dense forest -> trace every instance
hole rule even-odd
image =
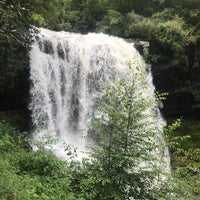
[[[166,0],[122,1],[96,1],[92,0],[88,1],[70,0],[66,1],[62,0],[42,1],[12,1],[1,1],[1,15],[0,34],[1,50],[0,55],[1,59],[1,79],[0,84],[2,100],[1,110],[11,110],[23,107],[26,102],[27,96],[26,92],[28,88],[25,88],[23,83],[27,79],[29,71],[27,65],[28,61],[27,50],[31,42],[29,29],[35,26],[48,28],[57,31],[64,30],[64,31],[85,33],[92,32],[102,32],[113,35],[122,37],[127,39],[146,40],[150,42],[150,53],[146,59],[151,63],[154,75],[154,79],[158,90],[170,93],[168,100],[169,104],[165,108],[167,114],[176,116],[189,115],[199,115],[199,94],[198,90],[199,78],[199,9],[199,0],[170,1]],[[18,101],[16,102],[10,101],[15,97]]]
[[[200,199],[200,130],[199,120],[200,112],[200,93],[199,89],[200,81],[200,0],[78,0],[0,0],[0,120],[0,199],[45,199],[127,199],[134,196],[135,199]],[[56,158],[51,151],[47,150],[41,145],[41,150],[32,153],[28,144],[32,134],[24,131],[31,131],[30,113],[27,108],[29,100],[29,52],[34,32],[37,32],[36,27],[42,27],[57,31],[65,31],[86,34],[90,32],[101,32],[123,38],[127,40],[139,41],[143,40],[150,42],[149,54],[145,56],[145,60],[152,65],[152,70],[156,89],[160,92],[168,93],[164,102],[163,114],[167,119],[169,125],[165,131],[166,140],[170,150],[172,174],[175,185],[163,186],[151,191],[146,188],[148,183],[143,180],[147,177],[152,180],[149,173],[133,174],[131,180],[127,171],[121,169],[135,165],[129,158],[123,156],[123,147],[121,152],[117,152],[117,159],[123,166],[122,168],[112,167],[112,171],[106,158],[116,159],[110,156],[110,151],[96,152],[91,156],[97,162],[91,163],[86,160],[81,163],[74,160],[74,154],[68,149],[69,161],[63,161]],[[112,137],[118,142],[118,134]],[[132,143],[138,140],[132,137]],[[136,149],[138,153],[144,150]],[[126,186],[130,186],[128,193]],[[115,145],[113,152],[117,151]],[[132,156],[136,159],[136,153]],[[132,117],[133,123],[136,118]],[[139,186],[141,191],[136,190]],[[118,84],[119,90],[122,86]]]

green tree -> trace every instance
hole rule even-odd
[[[109,34],[121,36],[124,35],[124,31],[126,24],[127,23],[123,23],[126,21],[126,18],[120,13],[114,10],[108,10],[106,15],[104,16],[100,22],[97,22],[97,30]]]
[[[29,4],[29,1],[19,0],[13,0],[9,1],[7,0],[3,0],[1,1],[0,2],[0,14],[1,18],[0,27],[0,42],[2,42],[6,40],[11,40],[13,39],[19,43],[24,46],[27,45],[24,43],[28,43],[29,35],[28,36],[27,31],[29,28],[29,20],[28,22],[29,16],[28,8]]]
[[[81,182],[81,186],[85,199],[128,199],[132,197],[135,199],[154,199],[151,195],[152,184],[160,172],[160,168],[157,164],[158,161],[155,157],[153,151],[156,151],[160,144],[161,129],[156,127],[156,122],[152,119],[156,113],[149,114],[148,110],[154,101],[154,97],[142,96],[139,88],[145,89],[147,86],[147,82],[145,76],[144,65],[140,65],[133,73],[132,81],[123,79],[118,80],[114,85],[107,87],[105,94],[99,103],[99,108],[92,122],[92,127],[96,130],[95,134],[95,138],[98,144],[98,148],[93,149],[91,156],[91,160],[88,164],[85,177]],[[159,161],[164,162],[161,157]]]
[[[57,31],[62,30],[70,31],[70,25],[67,23],[66,18],[67,14],[71,11],[71,4],[72,0],[47,0],[49,1],[41,0],[35,0],[31,3],[30,7],[31,11],[31,17],[33,24],[39,27],[43,27],[55,30]]]
[[[1,17],[0,26],[0,49],[1,47],[0,56],[0,69],[1,73],[0,78],[0,109],[3,110],[15,109],[17,103],[18,108],[25,106],[24,98],[22,104],[21,99],[26,96],[25,91],[28,87],[28,69],[29,64],[28,59],[28,51],[31,40],[31,37],[29,33],[30,24],[29,23],[29,1],[19,0],[12,0],[10,1],[6,0],[2,0],[0,3],[0,19]],[[17,101],[13,99],[19,99]]]
[[[152,17],[143,17],[132,12],[128,14],[128,27],[127,34],[131,36],[150,40],[151,46],[151,53],[156,55],[151,58],[153,62],[163,63],[170,62],[174,65],[180,63],[186,63],[186,59],[185,50],[188,45],[193,43],[197,40],[191,33],[192,30],[187,25],[184,20],[175,13],[173,9],[165,9],[161,12],[153,13]]]

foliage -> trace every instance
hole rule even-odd
[[[198,199],[200,195],[199,184],[200,184],[199,180],[200,174],[200,158],[199,139],[199,127],[196,122],[189,121],[183,120],[177,120],[165,131],[169,145],[171,158],[171,166],[173,170],[174,179],[178,182],[177,186],[178,186],[177,190],[179,193],[179,195],[183,195],[184,199]],[[183,190],[181,185],[184,185],[184,190]],[[182,123],[182,126],[179,125]]]
[[[118,12],[114,10],[108,10],[107,13],[99,23],[97,23],[97,29],[103,32],[105,32],[109,34],[116,35],[120,36],[123,35],[123,31],[122,31],[125,27],[125,17],[121,14]]]
[[[191,34],[191,29],[187,27],[183,19],[177,15],[173,13],[172,9],[166,9],[161,12],[155,14],[150,18],[146,18],[139,16],[133,12],[128,14],[129,23],[128,34],[134,37],[138,37],[148,39],[153,44],[151,45],[155,44],[160,45],[156,52],[150,52],[156,54],[158,57],[161,53],[159,60],[152,59],[152,61],[157,62],[168,62],[169,59],[174,64],[179,63],[185,57],[184,53],[184,49],[191,43],[195,42],[195,38]],[[166,56],[164,61],[162,57],[163,53]]]
[[[199,42],[199,5],[197,0],[190,2],[187,0],[181,1],[149,0],[133,0],[135,1],[107,0],[100,1],[92,0],[54,0],[47,3],[43,0],[34,0],[27,6],[31,9],[30,22],[37,26],[41,26],[55,30],[61,30],[84,33],[101,31],[106,33],[128,38],[137,38],[151,41],[151,54],[150,58],[152,62],[159,63],[170,63],[174,65],[184,65],[188,67],[188,63],[194,64],[190,58],[191,52],[186,51],[189,46],[194,51],[196,51],[198,40]]]
[[[5,94],[10,92],[11,90],[13,93],[17,93],[17,91],[13,91],[13,90],[17,90],[22,87],[22,85],[25,80],[26,82],[26,76],[27,76],[29,72],[28,71],[29,67],[28,66],[28,54],[26,53],[26,49],[22,46],[20,46],[13,41],[5,40],[0,44],[1,45],[0,60],[0,68],[1,72],[0,81],[0,94]],[[26,87],[23,86],[25,89]]]
[[[27,79],[29,72],[28,73],[29,66],[28,51],[31,39],[30,40],[29,27],[30,27],[29,20],[29,13],[28,9],[29,1],[17,0],[7,1],[9,0],[2,0],[0,3],[0,14],[1,18],[0,27],[0,49],[1,47],[0,56],[0,69],[1,73],[0,78],[0,109],[3,110],[16,109],[16,107],[23,107],[25,103],[22,102],[27,94],[25,91],[28,89],[28,83]],[[14,99],[21,99],[18,101],[12,99]]]
[[[51,199],[59,200],[61,199],[72,200],[76,199],[69,189],[69,185],[68,172],[67,166],[65,162],[55,157],[50,151],[44,150],[36,152],[33,152],[26,146],[27,138],[24,134],[19,132],[8,124],[4,122],[0,122],[0,169],[1,173],[0,180],[0,195],[2,200],[12,199],[13,200],[18,200],[25,199],[23,200],[36,199],[46,200]]]
[[[29,25],[27,21],[26,21],[28,17],[28,11],[26,8],[29,2],[21,0],[16,1],[12,1],[2,0],[0,3],[0,12],[1,16],[0,31],[0,42],[1,42],[7,39],[8,40],[14,40],[25,46],[26,45],[28,45],[25,43],[29,43],[27,35],[27,31],[29,27]]]
[[[20,99],[19,105],[11,101],[8,105],[2,106],[1,110],[15,109],[24,105],[24,99],[28,97],[25,93],[28,89],[28,84],[27,80],[29,75],[28,68],[28,48],[31,40],[28,31],[31,25],[44,27],[58,31],[60,30],[85,33],[92,32],[103,32],[126,38],[137,38],[145,40],[150,40],[150,50],[151,54],[149,57],[153,63],[164,64],[168,63],[186,68],[198,67],[198,63],[197,52],[199,48],[199,5],[198,0],[169,1],[167,0],[128,0],[124,1],[118,0],[52,0],[44,1],[46,0],[10,0],[12,1],[2,0],[0,3],[0,13],[1,17],[0,30],[0,44],[1,48],[0,57],[0,68],[1,72],[0,81],[0,93],[3,97],[3,103],[9,99],[15,98]]]
[[[64,20],[65,20],[67,12],[65,11],[68,10],[69,10],[71,5],[71,0],[53,0],[46,2],[48,1],[40,0],[34,0],[32,4],[30,6],[32,13],[31,17],[32,21],[36,26],[40,26],[53,29],[56,30],[61,30],[65,24]]]
[[[0,180],[0,195],[2,200],[11,199],[43,199],[41,200],[54,199],[122,199],[125,197],[133,196],[142,199],[146,198],[151,199],[198,199],[199,195],[199,162],[200,154],[198,149],[191,149],[187,141],[192,139],[188,137],[179,135],[175,136],[171,133],[180,125],[180,119],[167,128],[165,132],[167,141],[170,145],[172,160],[173,184],[169,181],[159,185],[159,188],[155,187],[151,192],[149,189],[150,181],[154,180],[159,169],[154,167],[151,171],[141,170],[134,170],[142,160],[149,161],[155,159],[151,156],[146,157],[152,149],[149,142],[139,137],[143,134],[150,137],[154,130],[140,134],[142,124],[139,123],[134,116],[142,117],[141,113],[132,108],[129,117],[130,106],[133,102],[139,106],[139,111],[145,108],[146,99],[142,102],[133,101],[130,94],[131,85],[127,85],[125,80],[121,80],[115,85],[107,88],[108,94],[103,98],[97,118],[93,122],[98,131],[95,137],[102,140],[99,143],[100,149],[94,149],[91,160],[83,160],[82,163],[74,160],[74,156],[70,153],[70,162],[60,160],[53,155],[51,151],[44,148],[36,152],[32,152],[25,144],[30,139],[26,133],[21,133],[9,125],[5,122],[0,122],[0,169],[1,173]],[[191,128],[195,138],[198,137],[198,128],[195,124]],[[131,134],[127,138],[127,130]],[[98,118],[102,114],[104,118]],[[139,146],[142,143],[147,146]],[[138,187],[142,190],[134,189]],[[141,103],[143,107],[140,108]],[[66,149],[71,152],[69,148]]]
[[[81,186],[83,197],[87,199],[127,199],[131,198],[138,199],[155,199],[151,194],[151,188],[157,189],[152,184],[160,174],[162,169],[159,168],[156,164],[157,160],[153,153],[160,144],[156,143],[153,138],[158,138],[161,133],[154,125],[155,122],[150,120],[152,116],[146,111],[153,102],[151,97],[142,97],[142,95],[138,98],[136,91],[139,86],[142,82],[144,89],[146,85],[145,79],[141,69],[143,65],[140,65],[133,73],[133,78],[131,82],[121,79],[111,86],[107,87],[105,94],[99,103],[99,109],[92,121],[92,127],[96,130],[95,137],[99,147],[92,150],[91,156],[91,160],[88,164],[88,170],[86,170],[85,177],[81,182]],[[164,162],[162,159],[157,162]]]
[[[20,132],[16,129],[11,126],[6,122],[4,121],[0,121],[0,135],[1,143],[0,141],[1,150],[6,151],[12,151],[16,149],[18,149],[18,147],[20,147],[22,148],[23,146],[28,140],[30,136],[27,132]]]

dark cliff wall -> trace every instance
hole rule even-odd
[[[198,118],[200,117],[200,44],[199,47],[197,45],[194,50],[193,48],[188,49],[189,53],[188,54],[188,63],[181,65],[169,65],[171,64],[163,65],[153,65],[152,70],[155,84],[158,91],[164,92],[168,92],[169,95],[164,103],[163,111],[166,116],[173,117],[173,116],[177,117],[184,116]]]
[[[156,89],[160,92],[167,92],[168,94],[165,101],[163,102],[164,106],[162,109],[162,112],[165,117],[185,117],[200,118],[200,46],[198,43],[195,47],[191,47],[188,50],[188,63],[183,65],[163,64],[152,64],[152,69],[153,79]],[[143,45],[147,43],[137,42],[135,46],[142,55],[146,57],[144,50],[146,51],[147,45],[145,47]]]
[[[155,85],[157,90],[161,92],[168,92],[169,94],[164,102],[163,112],[165,116],[173,117],[188,116],[195,117],[199,117],[200,115],[200,84],[199,80],[194,80],[193,76],[198,76],[200,75],[200,71],[192,72],[194,71],[187,70],[183,70],[181,67],[177,66],[152,66],[152,70],[154,79],[154,83]]]

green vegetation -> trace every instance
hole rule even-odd
[[[180,180],[182,185],[190,190],[193,195],[197,197],[196,198],[197,200],[200,196],[200,180],[200,136],[199,131],[200,133],[200,128],[199,121],[195,120],[183,120],[181,126],[175,131],[175,135],[171,135],[171,141],[173,141],[173,147],[171,147],[172,167],[174,175]]]
[[[185,0],[181,1],[177,0],[173,1],[169,0],[128,0],[124,1],[118,0],[31,0],[0,0],[0,13],[1,17],[0,28],[0,44],[1,48],[0,55],[0,93],[3,97],[1,110],[10,110],[23,107],[24,101],[27,97],[29,69],[28,51],[31,40],[31,36],[29,33],[29,28],[34,26],[43,27],[58,31],[60,30],[85,33],[92,32],[102,32],[126,38],[133,38],[146,40],[150,41],[150,54],[148,58],[154,65],[166,65],[177,66],[187,72],[190,76],[195,76],[199,66],[199,49],[200,41],[199,32],[200,4],[199,0]],[[8,100],[13,98],[20,99],[19,104],[12,102],[4,103]]]
[[[168,179],[157,186],[152,187],[152,183],[160,177],[162,170],[156,163],[157,159],[150,153],[160,146],[160,144],[151,143],[151,138],[160,133],[154,127],[146,129],[146,124],[151,125],[152,122],[148,121],[149,115],[144,112],[152,103],[152,99],[146,97],[138,100],[134,95],[140,81],[144,83],[143,78],[143,74],[140,69],[137,73],[137,82],[134,78],[131,83],[127,82],[123,79],[118,80],[113,86],[108,86],[104,96],[99,103],[98,113],[92,121],[91,127],[96,130],[94,135],[98,144],[98,148],[94,148],[90,154],[90,160],[84,159],[81,163],[76,160],[68,147],[66,153],[70,158],[64,161],[55,157],[52,151],[45,149],[41,143],[40,148],[37,152],[33,152],[29,144],[30,134],[19,132],[4,121],[0,121],[0,167],[1,171],[0,182],[0,195],[2,200],[33,199],[41,199],[45,200],[52,199],[58,200],[63,199],[69,200],[82,199],[108,200],[117,199],[128,199],[132,197],[138,199],[152,199],[150,200],[162,199],[177,200],[198,199],[199,195],[199,171],[200,167],[199,150],[195,147],[193,152],[190,147],[185,145],[184,142],[188,137],[179,133],[175,137],[172,132],[180,126],[180,120],[165,128],[166,139],[171,151],[172,159],[173,178],[171,182],[170,174]],[[143,167],[139,168],[140,162],[148,162],[151,169]],[[194,130],[198,130],[198,127],[190,126],[195,138],[199,137]]]
[[[154,177],[157,169],[155,168],[151,173],[147,171],[135,172],[131,172],[124,169],[127,167],[134,167],[138,165],[142,153],[144,153],[142,160],[148,160],[153,158],[147,158],[146,154],[149,150],[148,148],[149,143],[142,138],[138,138],[136,134],[140,133],[139,126],[134,115],[125,123],[120,123],[124,121],[130,108],[129,104],[132,100],[128,94],[132,88],[128,86],[127,91],[120,90],[126,85],[122,79],[116,86],[107,89],[110,95],[117,90],[119,95],[123,91],[123,96],[118,96],[127,106],[123,107],[119,115],[113,110],[118,103],[108,96],[105,96],[105,101],[110,100],[110,103],[103,105],[110,109],[106,112],[111,117],[109,121],[103,118],[94,120],[94,122],[98,127],[97,138],[101,137],[102,143],[100,143],[101,149],[97,149],[91,154],[92,162],[85,160],[81,164],[73,159],[67,161],[63,161],[55,157],[52,152],[43,148],[36,152],[32,152],[28,142],[30,138],[30,134],[20,132],[15,129],[3,121],[0,122],[0,167],[1,171],[0,182],[0,195],[2,200],[14,199],[41,199],[45,200],[50,199],[67,199],[71,200],[76,199],[123,199],[124,197],[135,196],[139,199],[149,198],[150,199],[186,199],[198,199],[199,195],[199,172],[200,166],[199,155],[199,151],[191,152],[191,150],[184,146],[181,142],[184,138],[180,136],[172,137],[171,133],[179,124],[176,123],[167,129],[170,147],[173,152],[173,181],[178,184],[172,186],[175,188],[167,188],[163,186],[154,191],[150,191],[148,187],[149,183],[145,178],[145,182],[141,177],[146,177],[150,180]],[[134,140],[138,144],[145,142],[147,146],[143,147],[132,145]],[[110,126],[119,121],[119,124],[111,133]],[[130,123],[129,131],[132,136],[127,139],[127,125]],[[127,191],[125,186],[130,184],[131,190]],[[135,187],[140,187],[142,192],[135,190]],[[112,136],[111,140],[105,140],[108,136]],[[117,118],[124,116],[122,120],[117,120]],[[173,191],[174,196],[169,195]],[[195,128],[196,131],[200,130]]]
[[[58,159],[54,156],[52,152],[42,149],[35,153],[31,151],[30,146],[28,146],[28,139],[30,139],[27,133],[21,133],[16,130],[6,123],[1,121],[0,124],[0,196],[2,200],[20,200],[39,199],[43,200],[52,199],[67,199],[71,200],[75,199],[73,195],[69,189],[69,180],[67,179],[68,173],[65,162]]]
[[[85,174],[89,177],[83,182],[83,191],[86,199],[128,199],[131,197],[138,199],[153,199],[151,193],[151,183],[155,180],[161,169],[155,165],[156,159],[151,152],[157,148],[157,145],[150,141],[159,134],[157,129],[145,129],[146,125],[153,126],[152,122],[144,120],[150,117],[144,112],[151,104],[151,98],[139,98],[138,100],[135,92],[138,87],[138,81],[145,82],[140,69],[138,66],[137,78],[135,75],[131,83],[128,82],[123,79],[117,81],[114,86],[109,86],[106,91],[106,94],[99,103],[99,108],[97,116],[92,120],[92,126],[96,131],[95,138],[98,142],[98,148],[94,149],[91,154],[92,162],[89,166],[89,173]],[[147,163],[154,160],[154,164],[151,164],[145,169],[144,165],[141,170],[139,166],[142,161]],[[86,191],[93,191],[90,193],[84,192]],[[89,183],[90,188],[87,187]]]
[[[194,47],[198,47],[199,41],[199,23],[200,7],[199,0],[185,0],[181,1],[159,0],[129,0],[125,1],[117,0],[50,0],[49,1],[41,0],[26,1],[24,0],[11,0],[13,1],[1,0],[0,9],[2,17],[2,21],[0,27],[0,41],[3,41],[5,38],[14,39],[20,43],[24,43],[24,39],[27,38],[27,29],[32,25],[49,28],[55,30],[63,30],[73,32],[79,32],[86,33],[91,31],[96,32],[103,31],[103,32],[127,38],[138,38],[152,41],[151,42],[152,48],[152,53],[156,56],[158,52],[160,57],[159,62],[173,62],[176,60],[178,64],[184,64],[181,59],[184,57],[186,59],[190,59],[186,48],[191,47],[191,50],[195,51]],[[26,45],[29,43],[26,39]]]
[[[178,66],[192,76],[198,77],[199,70],[200,40],[200,0],[194,0],[92,0],[0,0],[0,80],[0,110],[20,110],[26,107],[28,89],[29,63],[28,52],[31,42],[30,27],[36,26],[43,27],[58,31],[60,30],[85,33],[90,32],[102,32],[126,38],[137,38],[150,41],[150,54],[148,59],[154,64],[167,64],[173,66]],[[105,99],[109,104],[102,104],[103,108],[110,112],[103,112],[109,115],[111,119],[105,127],[104,118],[96,120],[94,124],[99,132],[96,136],[105,139],[109,134],[111,140],[101,143],[102,149],[95,151],[91,156],[95,163],[85,161],[81,164],[73,160],[69,162],[59,160],[49,151],[43,148],[37,152],[32,152],[27,145],[31,134],[19,132],[4,122],[0,122],[0,196],[1,200],[30,199],[103,199],[102,193],[106,199],[123,199],[133,195],[137,198],[164,199],[174,199],[166,195],[171,193],[164,187],[152,194],[146,187],[147,183],[140,178],[148,176],[151,181],[149,173],[144,171],[139,174],[134,173],[130,175],[125,169],[136,166],[138,159],[136,154],[147,149],[136,148],[134,153],[129,143],[138,142],[133,130],[137,130],[136,116],[127,119],[127,112],[133,113],[134,109],[129,107],[132,91],[129,85],[126,92],[128,92],[124,99],[124,104],[120,111],[126,114],[120,116],[114,112],[118,102],[113,102],[105,95]],[[197,121],[183,121],[183,125],[177,130],[175,135],[171,132],[174,126],[166,130],[166,136],[170,149],[172,173],[177,186],[173,192],[175,199],[200,199],[200,141],[199,134],[200,128]],[[118,98],[122,94],[120,88],[126,84],[122,81],[115,87],[107,89],[109,93],[118,93]],[[13,125],[20,117],[13,115],[9,120]],[[127,142],[125,133],[134,135]],[[198,100],[199,90],[194,90],[196,100]],[[120,146],[116,154],[116,146],[112,144],[113,141]],[[141,191],[134,191],[135,185],[140,186]],[[143,101],[141,106],[142,110],[148,103]],[[120,166],[113,166],[113,162],[119,162]],[[130,186],[130,191],[126,191],[126,185]],[[128,126],[124,121],[131,122]],[[144,160],[149,159],[145,155]],[[130,159],[133,156],[135,160]]]
[[[25,106],[25,98],[27,98],[28,83],[29,69],[29,62],[28,53],[29,45],[31,40],[29,30],[30,25],[28,20],[29,14],[28,9],[26,9],[27,1],[12,1],[2,0],[0,3],[0,50],[0,69],[1,73],[0,78],[0,110],[19,110]],[[13,101],[13,99],[18,99],[18,101]]]
[[[2,97],[0,100],[0,110],[8,110],[25,109],[29,84],[28,80],[29,72],[29,63],[28,52],[31,41],[31,36],[28,30],[34,26],[47,28],[58,31],[60,30],[85,33],[92,32],[102,32],[130,39],[140,39],[150,41],[150,53],[147,59],[155,65],[167,65],[180,68],[180,70],[188,73],[187,81],[192,81],[191,78],[196,77],[199,70],[200,36],[199,32],[200,4],[199,0],[185,0],[181,1],[177,0],[173,1],[169,0],[128,0],[124,1],[120,0],[28,0],[0,0],[0,14],[1,18],[0,27],[0,44],[1,48],[0,55],[0,94]],[[18,99],[17,103],[10,99]]]
[[[198,0],[188,1],[189,0],[179,1],[175,1],[165,0],[161,1],[157,0],[133,0],[128,1],[114,0],[116,1],[108,0],[101,1],[93,0],[55,0],[48,4],[41,0],[39,1],[34,1],[31,5],[31,9],[33,13],[31,16],[33,23],[39,26],[46,27],[55,30],[63,30],[73,32],[79,32],[86,33],[91,31],[94,32],[104,32],[110,34],[127,38],[138,38],[151,41],[151,54],[150,58],[152,62],[161,63],[170,63],[174,65],[180,64],[188,67],[187,64],[192,61],[190,56],[192,54],[186,50],[190,47],[194,54],[198,48],[199,40],[199,13],[200,5]]]
[[[52,152],[43,148],[36,152],[32,152],[30,148],[27,144],[30,138],[29,134],[20,132],[15,129],[3,121],[0,121],[0,167],[1,171],[0,180],[0,195],[2,200],[6,200],[10,199],[14,200],[21,199],[27,200],[32,199],[40,199],[44,200],[53,199],[64,199],[68,200],[83,199],[122,199],[129,196],[137,196],[138,199],[144,199],[144,197],[151,199],[178,199],[182,200],[193,199],[198,199],[199,195],[199,170],[200,164],[196,153],[196,157],[189,151],[184,151],[185,155],[175,155],[182,152],[184,146],[180,145],[177,150],[175,148],[178,143],[174,143],[174,139],[170,141],[172,145],[174,158],[177,157],[173,164],[173,181],[177,184],[170,189],[163,186],[155,191],[149,191],[148,187],[149,183],[141,179],[141,175],[150,179],[153,178],[148,171],[137,172],[137,173],[127,171],[124,167],[133,167],[138,164],[138,159],[140,159],[141,153],[148,149],[142,147],[138,153],[136,148],[128,142],[139,138],[133,133],[137,131],[133,131],[130,126],[130,131],[133,135],[133,138],[128,139],[127,147],[129,151],[122,151],[125,147],[124,143],[127,131],[125,129],[123,135],[119,135],[118,129],[113,133],[112,138],[116,142],[111,144],[111,139],[107,143],[104,139],[101,145],[102,149],[96,150],[91,154],[92,158],[92,163],[85,160],[81,164],[73,159],[67,161],[63,161],[55,157]],[[107,121],[107,125],[97,122],[99,129],[98,135],[104,138],[109,136],[110,130],[109,126],[114,120]],[[111,109],[116,105],[108,104],[110,108],[108,113],[115,118],[117,117]],[[118,87],[124,87],[124,82],[120,81],[118,86],[112,88],[108,88],[108,91],[112,91]],[[132,190],[124,190],[127,184],[131,184]],[[177,127],[176,123],[172,127],[167,129],[170,134],[171,130]],[[196,164],[196,169],[192,168],[191,165],[195,160]],[[119,151],[115,144],[122,145]],[[143,190],[141,190],[135,191],[135,187],[139,187]],[[149,160],[144,154],[143,158]],[[125,122],[122,126],[127,127]],[[190,159],[186,158],[186,153]],[[174,196],[169,195],[173,192]],[[116,165],[117,162],[122,165]],[[123,100],[127,101],[128,97]],[[136,121],[133,116],[132,120]],[[143,140],[136,143],[144,142]]]

